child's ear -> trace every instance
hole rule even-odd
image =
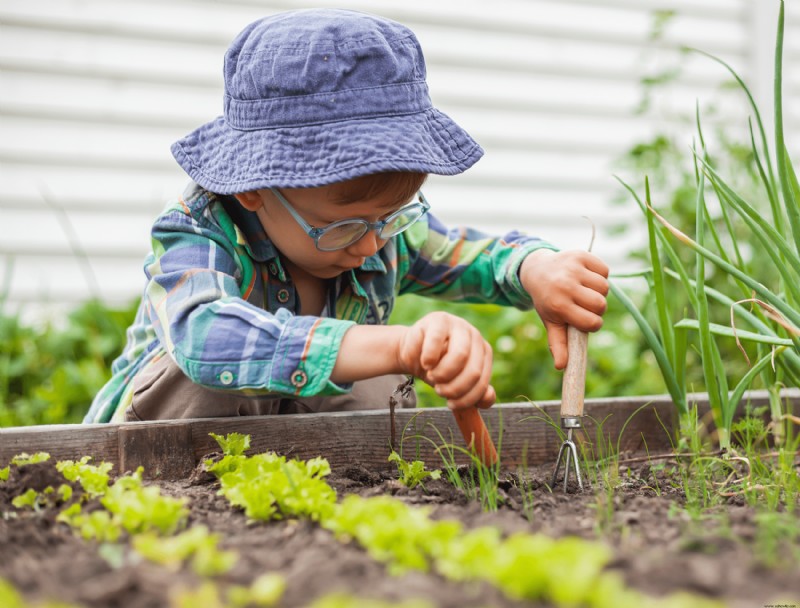
[[[258,191],[250,191],[248,192],[234,194],[235,197],[244,208],[250,211],[255,211],[260,208],[263,201]]]

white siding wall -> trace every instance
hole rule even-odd
[[[150,221],[168,199],[181,191],[186,179],[169,154],[170,143],[221,112],[221,68],[224,49],[241,28],[260,16],[305,5],[298,1],[80,0],[0,1],[0,286],[5,279],[10,304],[34,302],[56,305],[100,295],[110,302],[128,301],[142,289],[141,261],[148,248]],[[610,203],[619,188],[612,176],[614,158],[656,130],[653,120],[634,114],[641,95],[640,78],[677,63],[681,45],[699,47],[732,63],[769,107],[776,0],[500,0],[400,0],[339,2],[316,0],[316,6],[340,6],[379,13],[406,23],[417,33],[427,57],[430,87],[435,104],[465,126],[486,149],[486,157],[466,174],[455,178],[432,178],[425,192],[439,215],[449,223],[471,223],[496,232],[520,227],[566,247],[586,247],[589,232],[586,215],[601,229],[621,221],[642,226],[635,207]],[[727,76],[715,63],[692,55],[681,78],[659,100],[662,115],[692,113],[696,99],[710,97]],[[800,56],[800,18],[788,16],[786,105],[790,125],[797,125],[800,72],[793,68]],[[594,249],[619,269],[626,250],[641,238],[641,230],[620,237],[600,234]],[[677,10],[660,41],[649,43],[654,10]],[[746,125],[744,107],[733,102],[721,110],[731,125]]]

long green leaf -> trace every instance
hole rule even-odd
[[[647,222],[649,249],[653,274],[653,280],[661,338],[667,357],[675,368],[675,351],[673,329],[666,300],[665,283],[655,234],[657,231],[652,216],[647,213]],[[645,185],[646,201],[650,204],[650,193],[649,180],[645,179]]]
[[[766,163],[769,170],[769,182],[768,189],[771,193],[772,197],[777,199],[775,184],[775,178],[772,169],[768,142],[765,129],[761,117],[759,109],[751,92],[744,81],[739,75],[729,64],[717,57],[699,49],[691,48],[687,50],[703,55],[720,64],[728,70],[734,78],[747,97],[756,119],[757,123]]]
[[[785,10],[784,1],[781,0],[780,6],[776,39],[774,78],[774,106],[776,158],[778,172],[784,204],[791,228],[796,250],[800,254],[800,208],[794,195],[790,181],[789,170],[791,164],[785,144],[784,130],[782,85],[783,71],[782,67],[783,59],[783,49]]]
[[[659,230],[655,232],[661,243],[662,249],[667,255],[678,273],[685,286],[688,286],[690,280],[687,272],[677,253],[666,235],[663,231]],[[614,176],[624,188],[626,188],[640,207],[642,211],[646,216],[650,216],[647,206],[641,200],[633,188],[618,177]],[[687,287],[686,292],[691,304],[693,308],[696,308],[696,299],[692,289]],[[669,269],[665,268],[664,271],[669,273]]]
[[[619,300],[628,311],[636,322],[643,334],[648,345],[655,357],[668,391],[674,403],[682,415],[688,415],[685,387],[677,383],[674,371],[661,343],[647,321],[637,307],[624,291],[611,280],[609,284],[611,293]]]
[[[714,169],[702,159],[697,157],[704,166],[707,174],[717,188],[722,200],[732,206],[746,223],[772,260],[784,281],[795,299],[800,298],[800,288],[798,288],[797,272],[800,267],[800,257],[786,241],[782,234],[772,225],[751,205],[737,194]]]
[[[755,378],[766,366],[775,357],[782,352],[783,348],[778,348],[775,352],[771,352],[764,356],[743,376],[729,396],[729,400],[730,408],[726,415],[725,423],[729,429],[732,424],[734,415],[738,405],[742,398],[745,392],[750,386]]]
[[[752,121],[748,119],[751,147],[754,155],[754,159],[759,175],[767,193],[772,214],[773,224],[784,234],[783,230],[785,216],[776,195],[774,185],[774,176],[767,176],[764,166],[758,151],[752,125]],[[771,161],[767,159],[768,164]]]
[[[800,327],[800,313],[787,305],[787,303],[772,292],[765,286],[734,266],[726,262],[716,254],[696,242],[687,235],[675,227],[651,208],[651,211],[655,216],[675,237],[708,260],[712,262],[722,270],[742,281],[795,325]]]
[[[721,448],[727,448],[729,443],[729,429],[725,429],[723,424],[726,404],[720,392],[720,376],[724,376],[724,369],[720,370],[717,366],[719,356],[711,339],[709,328],[708,302],[704,291],[705,259],[701,253],[697,250],[695,273],[698,321],[702,368],[710,406],[720,435],[720,444]],[[703,246],[705,227],[704,173],[697,171],[696,221],[696,237],[699,247]],[[694,163],[697,170],[697,162]]]
[[[709,323],[708,330],[715,335],[721,336],[765,344],[779,346],[793,346],[792,340],[775,336],[766,335],[754,332],[739,329],[735,330],[727,326],[714,323]],[[675,324],[675,328],[697,330],[701,329],[698,320],[686,318]]]
[[[732,298],[706,285],[705,290],[707,296],[728,308],[732,308],[737,315],[752,325],[762,335],[774,338],[779,338],[778,334],[758,316],[752,313],[742,306],[737,304]],[[795,386],[800,385],[800,356],[795,349],[790,349],[785,351],[780,363]],[[669,269],[665,269],[665,274],[673,278],[680,279],[677,273]],[[691,285],[694,286],[694,280]]]

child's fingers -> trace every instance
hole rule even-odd
[[[588,252],[584,252],[583,260],[582,260],[586,268],[603,277],[608,277],[610,269],[604,261],[598,257]]]
[[[473,406],[483,397],[491,378],[492,364],[492,355],[491,346],[479,336],[477,339],[472,341],[472,346],[469,352],[469,357],[459,372],[449,383],[437,383],[435,388],[438,394],[448,399],[450,407],[458,407]]]
[[[581,309],[601,318],[607,308],[607,299],[602,295],[596,291],[579,285],[574,291],[573,296],[573,301],[576,306]],[[570,325],[575,323],[570,320]]]
[[[604,297],[608,295],[609,289],[609,284],[606,277],[596,272],[585,272],[581,278],[581,282],[583,286],[595,292]]]
[[[426,318],[426,322],[423,327],[424,336],[419,353],[419,361],[422,368],[427,371],[433,370],[437,365],[448,348],[450,333],[448,325],[445,319],[436,318]]]
[[[462,327],[454,327],[449,335],[446,352],[430,371],[429,378],[437,385],[447,385],[463,371],[472,353],[474,338],[473,331],[466,330]],[[479,335],[478,339],[482,340]]]
[[[548,345],[554,360],[555,368],[560,370],[566,367],[568,355],[567,344],[567,326],[548,322],[545,322],[546,332],[547,330]]]

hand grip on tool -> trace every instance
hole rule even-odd
[[[453,409],[453,415],[468,447],[473,448],[483,464],[488,467],[494,465],[497,461],[497,453],[491,437],[477,407],[461,408]]]
[[[568,360],[562,380],[561,418],[579,418],[583,416],[584,406],[587,359],[588,334],[569,325],[567,329],[568,349]]]

